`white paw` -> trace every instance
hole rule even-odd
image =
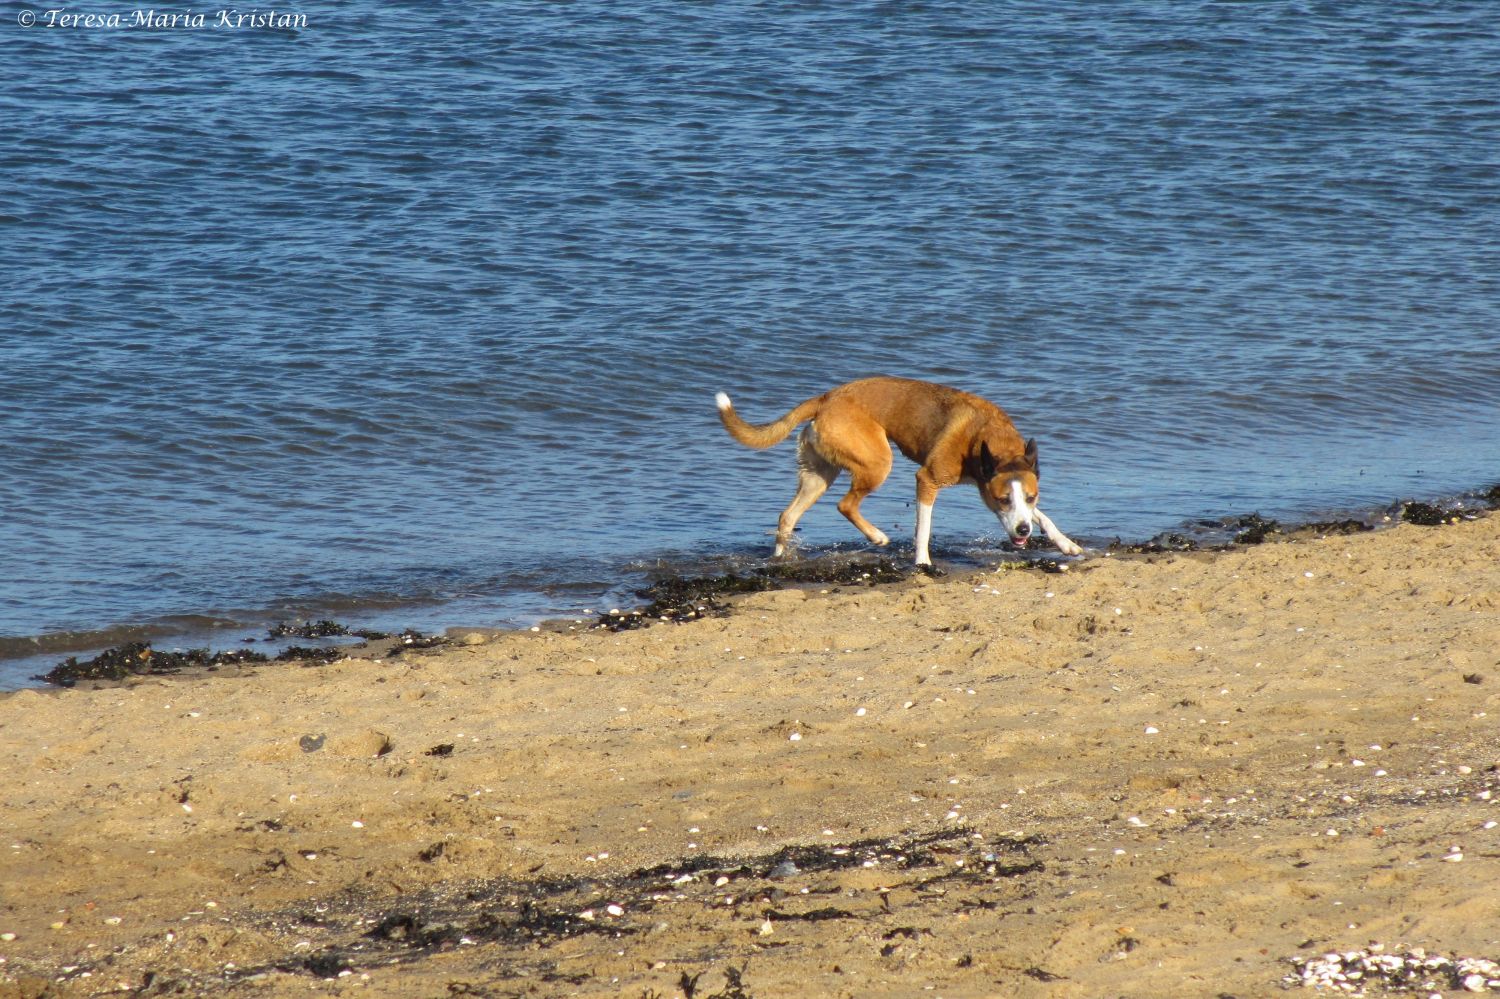
[[[1083,554],[1084,549],[1073,541],[1068,541],[1058,546],[1064,554],[1071,556],[1077,556]]]
[[[885,546],[889,544],[889,537],[877,529],[868,539],[874,544],[878,546]]]

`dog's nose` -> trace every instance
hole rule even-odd
[[[1016,537],[1023,538],[1029,537],[1032,530],[1032,524],[1024,522],[1017,525],[1015,531]]]

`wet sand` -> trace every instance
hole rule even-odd
[[[971,577],[745,594],[729,617],[622,632],[497,634],[428,653],[21,692],[1,697],[0,996],[141,994],[465,996],[1257,996],[1277,993],[1295,958],[1356,949],[1497,958],[1500,944],[1500,515],[1474,521],[1269,544],[1222,553],[1089,558],[1060,573],[1006,570]],[[1404,988],[1458,994],[1452,977]]]

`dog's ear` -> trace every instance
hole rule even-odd
[[[1035,439],[1028,439],[1025,444],[1024,456],[1033,473],[1039,473],[1038,451]]]
[[[987,482],[998,474],[998,465],[986,442],[982,441],[979,457],[981,481]]]

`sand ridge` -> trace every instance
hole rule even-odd
[[[1500,736],[1500,516],[1438,528],[1411,527],[1203,554],[1087,559],[1058,574],[1008,570],[885,586],[772,591],[737,598],[732,616],[625,632],[505,634],[430,654],[11,694],[0,698],[0,758],[13,778],[0,789],[0,995],[217,994],[708,996],[1263,995],[1278,991],[1294,957],[1377,944],[1500,957]]]

